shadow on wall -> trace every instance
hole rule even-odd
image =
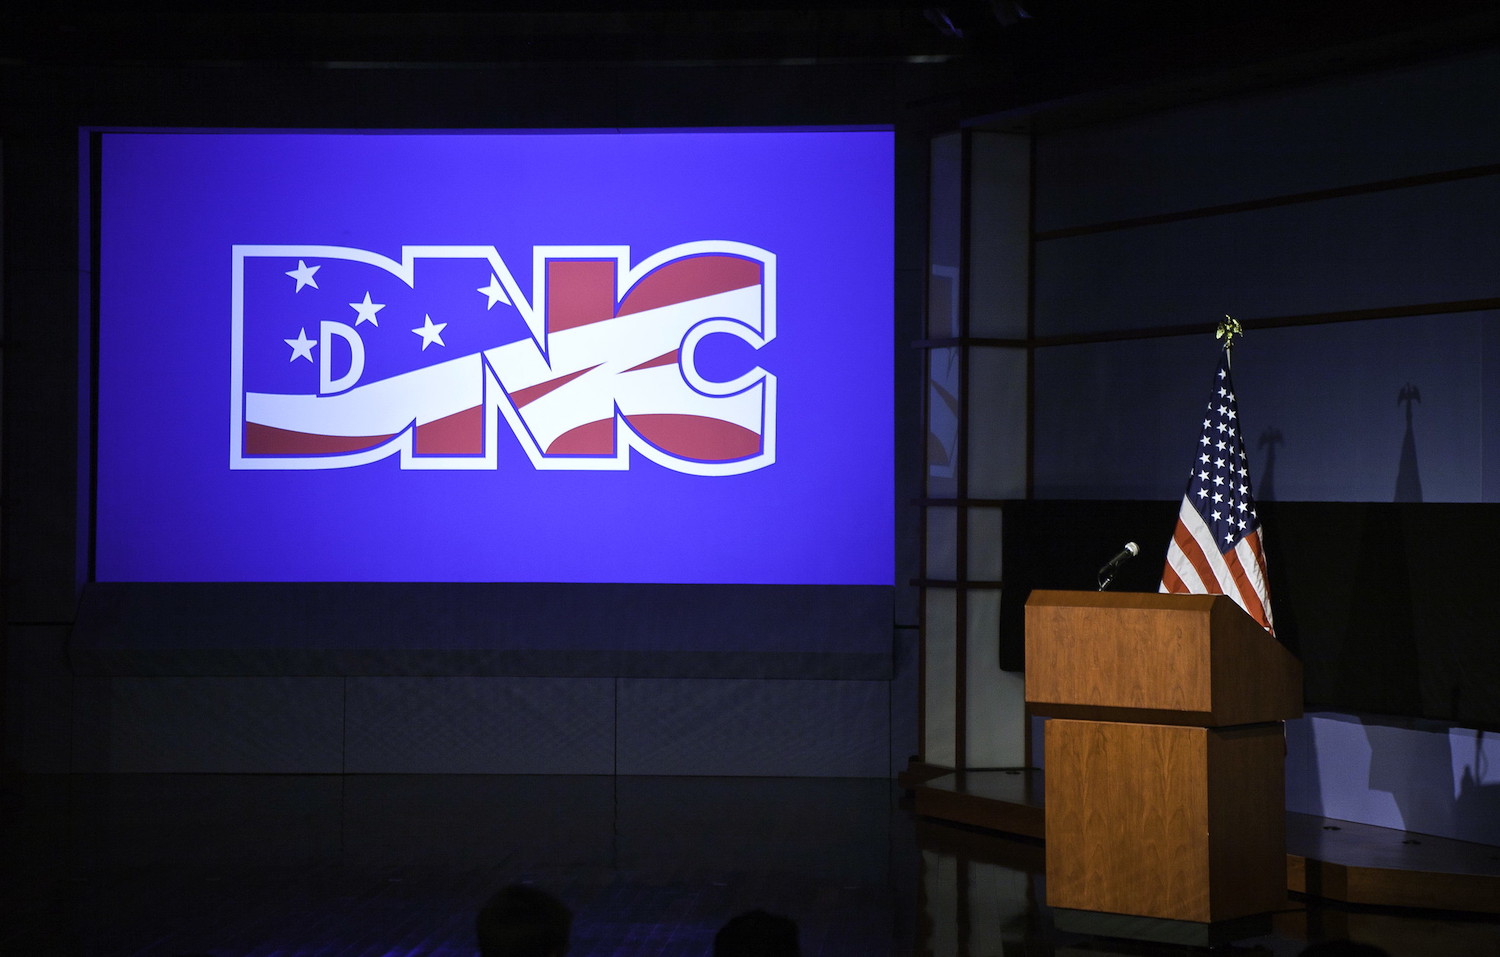
[[[1320,529],[1349,544],[1354,566],[1342,588],[1321,590],[1316,603],[1304,607],[1315,620],[1298,621],[1295,613],[1286,615],[1287,631],[1295,637],[1302,626],[1318,636],[1321,654],[1309,660],[1311,699],[1361,701],[1415,716],[1431,705],[1434,684],[1455,680],[1448,716],[1462,722],[1473,709],[1464,707],[1463,650],[1429,646],[1473,625],[1461,615],[1434,625],[1434,602],[1426,592],[1433,576],[1413,574],[1431,564],[1433,544],[1445,541],[1442,530],[1432,532],[1437,513],[1422,513],[1424,521],[1414,524],[1416,514],[1406,509],[1387,511],[1373,507],[1344,516],[1345,527]],[[1447,721],[1357,713],[1322,712],[1288,723],[1288,810],[1500,846],[1500,755],[1500,736]],[[1397,391],[1397,404],[1404,407],[1405,429],[1396,469],[1395,504],[1423,502],[1412,409],[1421,399],[1420,390],[1409,381]],[[1259,444],[1267,448],[1268,484],[1280,432],[1269,428]],[[1409,541],[1412,529],[1426,529],[1431,540]],[[1285,556],[1293,566],[1303,556],[1295,549]],[[1342,610],[1336,615],[1321,614],[1335,605]]]
[[[1367,716],[1360,719],[1370,744],[1372,758],[1368,778],[1371,790],[1390,793],[1407,830],[1440,835],[1500,847],[1500,779],[1493,771],[1500,756],[1500,738],[1484,731],[1442,725],[1418,726]]]
[[[1288,810],[1484,844],[1500,846],[1500,776],[1493,770],[1500,765],[1500,736],[1421,719],[1322,712],[1288,723]]]
[[[1368,742],[1370,759],[1366,779],[1370,791],[1388,794],[1394,804],[1400,825],[1404,830],[1459,837],[1455,822],[1456,804],[1453,782],[1453,756],[1447,727],[1425,728],[1415,722],[1386,723],[1379,717],[1362,716],[1359,721]]]
[[[1255,490],[1257,501],[1276,501],[1275,481],[1276,461],[1276,446],[1284,443],[1284,436],[1279,429],[1272,425],[1263,430],[1258,440],[1258,447],[1265,450],[1259,482]]]
[[[1483,731],[1456,730],[1449,735],[1453,746],[1455,767],[1458,771],[1458,791],[1454,813],[1455,830],[1478,842],[1500,846],[1500,769],[1500,737]]]
[[[1420,401],[1420,390],[1409,382],[1398,391],[1397,402],[1405,406],[1405,431],[1398,463],[1394,502],[1419,502],[1423,501],[1412,418],[1412,403]]]

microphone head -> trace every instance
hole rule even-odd
[[[1133,557],[1138,555],[1140,550],[1138,544],[1132,541],[1133,542],[1127,542],[1124,547],[1124,551],[1128,552]]]

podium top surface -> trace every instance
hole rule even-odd
[[[1282,720],[1301,715],[1301,666],[1292,654],[1226,596],[1120,592],[1035,591],[1026,603],[1026,698],[1034,713],[1049,716],[1217,727]]]

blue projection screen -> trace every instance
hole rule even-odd
[[[893,576],[893,136],[888,130],[502,133],[96,131],[97,246],[94,579],[100,582],[524,582],[890,586]]]

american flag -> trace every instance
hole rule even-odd
[[[1239,426],[1236,400],[1230,373],[1229,348],[1221,350],[1213,392],[1204,416],[1195,459],[1162,576],[1160,592],[1180,594],[1224,594],[1233,598],[1248,614],[1269,631],[1274,631],[1258,517],[1251,489],[1250,473]]]

